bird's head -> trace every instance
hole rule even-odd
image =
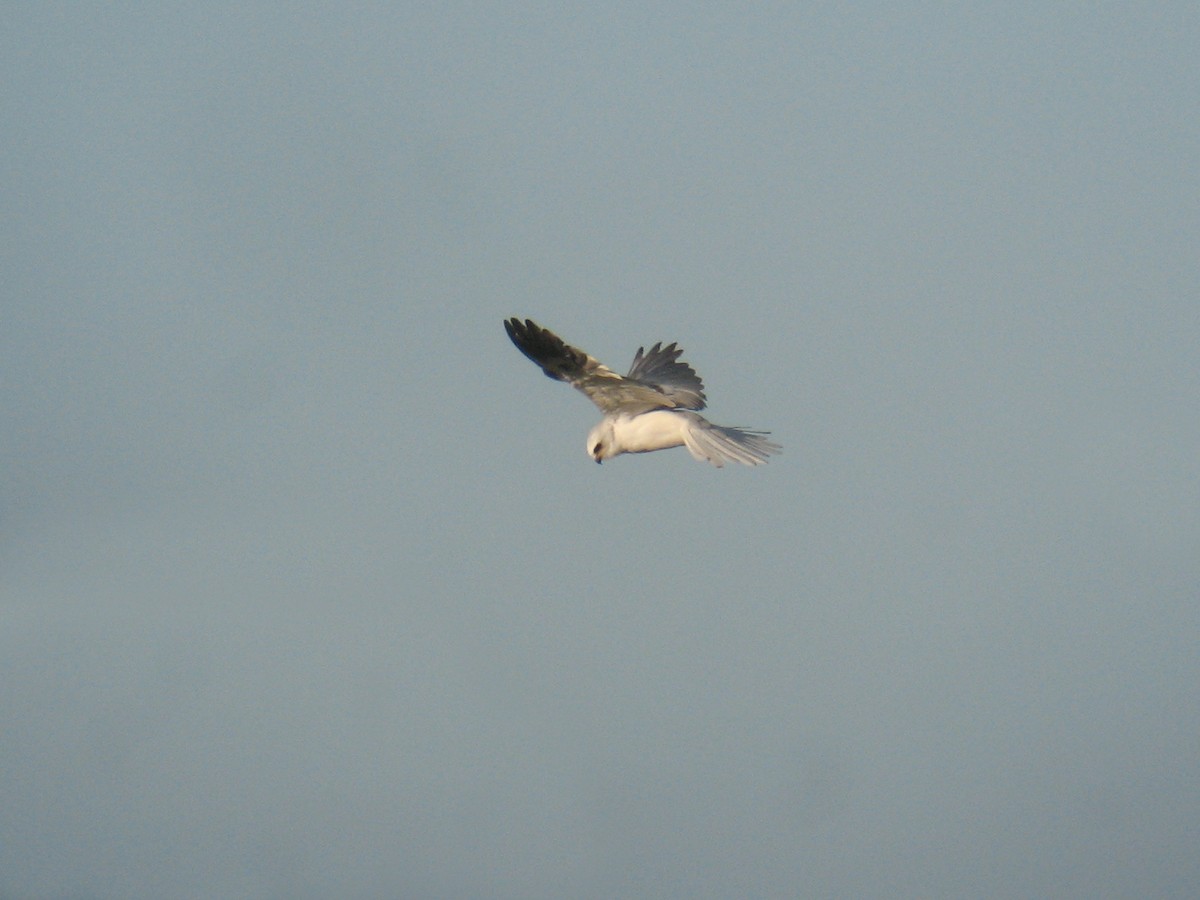
[[[615,447],[615,440],[611,421],[605,419],[595,426],[588,435],[586,448],[588,453],[598,464],[607,459],[617,454]]]

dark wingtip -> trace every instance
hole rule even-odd
[[[526,319],[523,321],[518,317],[513,316],[503,321],[507,333],[512,337],[519,335],[533,334],[535,335],[544,331],[541,327],[536,324],[532,319]]]
[[[537,334],[540,330],[538,326],[531,320],[527,319],[523,322],[520,318],[515,316],[503,321],[506,332],[512,341],[520,346],[521,342],[528,339],[529,334]]]
[[[509,338],[523,354],[540,367],[546,376],[554,380],[563,381],[569,380],[563,359],[572,361],[576,366],[582,366],[586,359],[586,355],[567,345],[558,336],[536,324],[532,319],[525,319],[523,323],[519,318],[514,317],[504,322]]]

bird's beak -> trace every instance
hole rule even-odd
[[[595,460],[598,465],[601,464],[602,464],[602,460],[600,458],[596,458]]]

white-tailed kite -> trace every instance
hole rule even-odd
[[[703,383],[693,368],[678,359],[683,352],[673,342],[664,348],[659,341],[647,352],[639,348],[627,376],[622,377],[588,355],[531,321],[512,318],[503,323],[512,342],[550,378],[567,382],[584,393],[604,414],[603,420],[592,429],[587,438],[587,452],[597,463],[623,453],[641,453],[685,445],[693,457],[721,468],[729,460],[752,466],[767,462],[767,457],[782,448],[764,437],[767,433],[715,425],[697,413],[706,406]]]

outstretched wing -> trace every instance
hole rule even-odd
[[[657,408],[674,408],[681,405],[665,386],[660,386],[641,379],[620,376],[586,353],[565,343],[562,339],[528,319],[523,322],[515,317],[505,321],[505,328],[511,340],[527,357],[540,366],[548,377],[567,382],[581,391],[606,414],[618,412],[633,414]],[[653,351],[645,359],[663,359],[663,351]],[[673,356],[669,363],[676,366]]]
[[[664,348],[659,341],[646,353],[639,348],[626,378],[657,387],[676,408],[702,410],[706,404],[703,382],[690,365],[679,360],[683,352],[674,342]]]

